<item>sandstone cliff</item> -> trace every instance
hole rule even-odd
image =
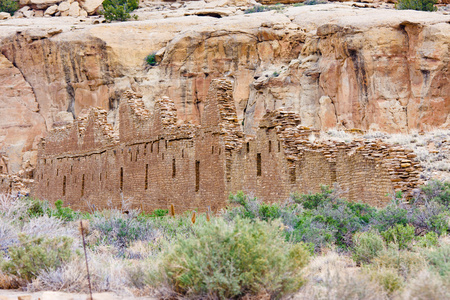
[[[316,129],[341,128],[371,129],[392,132],[406,132],[412,129],[424,130],[450,126],[450,73],[449,69],[450,35],[450,16],[439,13],[352,8],[344,5],[321,5],[288,8],[281,12],[269,12],[244,15],[238,7],[222,8],[220,14],[197,5],[193,9],[182,11],[139,13],[140,21],[96,25],[97,19],[49,18],[19,19],[0,21],[0,127],[0,152],[8,158],[8,172],[18,172],[24,163],[23,154],[35,150],[36,141],[49,129],[66,124],[88,107],[97,106],[109,111],[108,120],[115,126],[119,95],[129,88],[141,94],[147,107],[152,109],[155,99],[165,95],[174,100],[180,119],[199,123],[210,81],[215,78],[226,77],[232,80],[238,118],[246,133],[253,133],[265,112],[282,107],[300,114],[302,124]],[[145,66],[144,58],[154,52],[160,65],[153,67]]]

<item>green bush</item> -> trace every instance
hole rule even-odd
[[[72,221],[78,218],[79,217],[79,213],[72,210],[71,208],[67,207],[63,207],[63,201],[58,199],[55,203],[55,210],[51,210],[50,213],[51,215],[60,219],[64,221]]]
[[[103,3],[104,15],[106,20],[111,21],[125,21],[131,18],[130,12],[131,12],[138,8],[139,0],[104,0]]]
[[[434,5],[436,4],[436,0],[399,0],[397,4],[396,3],[396,8],[400,10],[410,10],[429,11],[436,11],[437,9]]]
[[[156,53],[152,53],[148,55],[145,59],[146,63],[150,66],[154,66],[157,65],[156,57]]]
[[[9,15],[13,15],[19,8],[19,2],[14,0],[0,0],[0,12],[6,12],[11,14]]]
[[[331,189],[327,186],[321,186],[321,192],[312,194],[305,194],[300,196],[294,195],[294,196],[293,200],[297,203],[302,204],[305,209],[314,209],[326,202],[328,202],[332,199],[330,197],[333,191],[332,189]]]
[[[353,252],[353,256],[354,260],[358,263],[369,263],[384,249],[385,245],[382,237],[375,231],[367,231],[369,232],[357,233],[353,236],[354,245]]]
[[[423,254],[431,268],[442,276],[447,277],[450,281],[450,244],[446,244],[434,249],[423,251]]]
[[[398,246],[399,249],[407,249],[411,244],[414,239],[415,235],[415,229],[413,226],[409,225],[404,226],[399,224],[397,224],[397,225],[383,232],[381,232],[381,233],[387,244],[392,243]]]
[[[432,180],[426,185],[421,188],[422,191],[425,195],[426,200],[431,201],[433,201],[444,205],[448,207],[450,207],[450,182],[443,182],[436,180]]]
[[[259,5],[255,6],[244,11],[244,14],[256,13],[270,11],[274,10],[278,12],[279,12],[285,9],[285,6],[281,4],[278,4],[270,6]]]
[[[417,240],[416,246],[424,248],[428,248],[438,246],[438,235],[434,232],[429,232],[424,235],[425,236],[418,237],[416,238]]]
[[[1,267],[2,271],[8,274],[14,275],[25,280],[30,281],[38,276],[42,270],[54,270],[70,260],[72,256],[72,252],[71,248],[73,242],[71,238],[67,237],[63,237],[47,238],[41,237],[33,239],[31,237],[24,235],[20,235],[19,240],[20,244],[16,246],[11,246],[8,250],[8,254],[11,260],[6,260],[2,262]]]
[[[96,213],[90,224],[92,230],[97,230],[100,234],[100,238],[97,244],[104,245],[113,245],[119,252],[119,256],[124,254],[126,249],[130,244],[132,242],[137,240],[146,241],[152,240],[155,234],[155,230],[151,223],[147,219],[137,218],[137,211],[130,211],[129,214],[123,214],[119,211],[105,211],[102,213]]]
[[[216,218],[212,222],[196,223],[196,234],[190,237],[180,236],[174,241],[173,246],[163,257],[161,267],[174,291],[189,296],[207,296],[213,298],[234,298],[248,294],[257,294],[262,291],[269,293],[272,298],[278,298],[287,293],[295,291],[303,284],[301,270],[308,262],[309,253],[301,243],[293,245],[284,241],[280,230],[281,224],[277,222],[266,222],[237,218],[231,223],[227,223],[223,218]]]
[[[392,227],[398,225],[396,224],[405,225],[409,223],[408,215],[408,211],[407,209],[395,204],[389,204],[385,209],[380,209],[376,215],[375,214],[371,222],[375,228],[381,231],[385,231]]]

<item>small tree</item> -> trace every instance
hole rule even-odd
[[[106,20],[111,21],[115,20],[118,21],[125,21],[131,18],[130,12],[138,8],[139,0],[105,0],[103,3],[104,15]]]
[[[19,5],[18,1],[12,0],[0,0],[0,12],[6,12],[11,14],[12,15],[19,9]]]
[[[404,10],[408,10],[431,11],[436,11],[437,9],[434,5],[436,4],[436,0],[399,0],[396,6],[397,9]]]

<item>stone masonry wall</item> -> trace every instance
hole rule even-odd
[[[238,122],[232,94],[232,84],[226,80],[213,80],[208,95],[201,117],[201,126],[179,122],[173,101],[167,98],[157,100],[153,114],[146,109],[139,95],[132,92],[124,92],[119,110],[119,133],[115,132],[106,121],[106,113],[99,109],[92,109],[89,113],[66,128],[54,130],[40,146],[38,164],[34,176],[35,182],[33,196],[51,201],[62,200],[73,208],[83,210],[112,207],[121,208],[138,208],[148,211],[174,204],[177,212],[195,209],[203,211],[209,207],[215,211],[226,206],[228,194],[243,190],[269,202],[284,200],[293,192],[307,193],[320,191],[320,185],[338,183],[349,200],[364,202],[379,206],[385,205],[391,199],[387,195],[399,190],[409,193],[418,183],[420,169],[411,152],[397,147],[391,147],[380,142],[370,143],[358,139],[350,143],[316,142],[314,136],[318,132],[302,126],[300,117],[294,113],[282,110],[268,112],[254,136],[244,135]]]

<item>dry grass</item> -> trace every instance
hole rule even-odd
[[[374,300],[387,299],[387,294],[380,285],[375,282],[360,268],[356,267],[355,262],[348,257],[337,254],[336,252],[331,251],[323,255],[315,257],[310,263],[307,269],[307,282],[303,288],[294,297],[294,299],[328,299],[332,300],[345,299],[361,299]]]

